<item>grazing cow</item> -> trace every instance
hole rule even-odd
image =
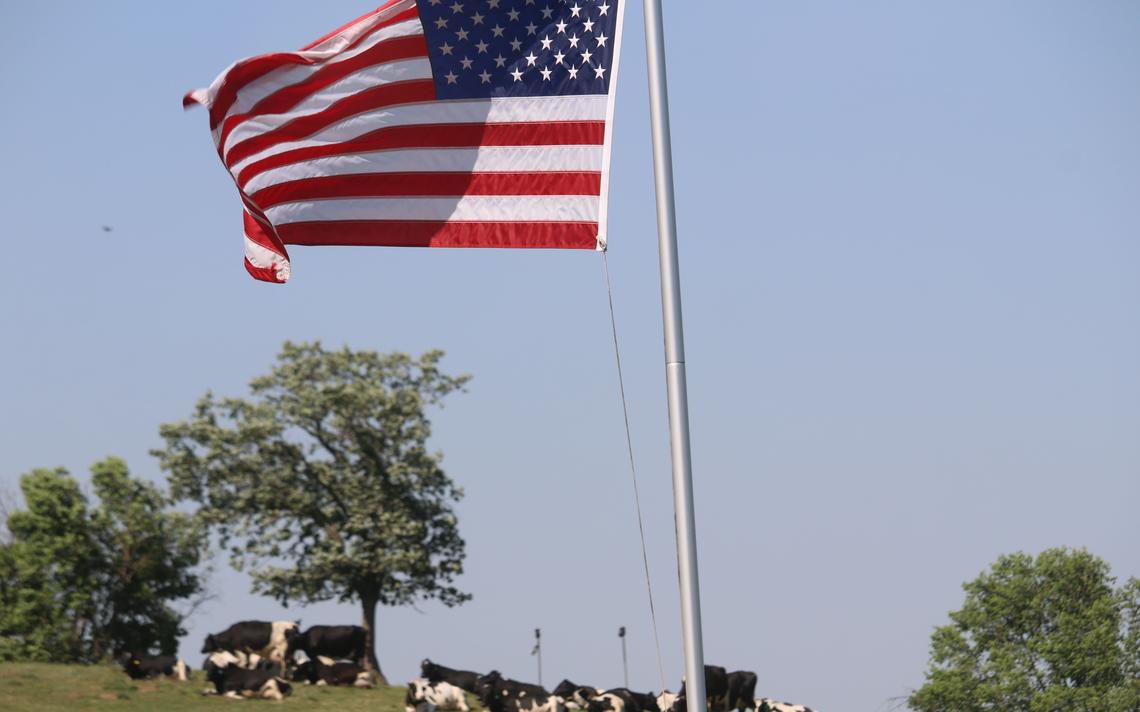
[[[765,698],[755,700],[757,712],[814,712],[811,708],[801,705],[797,705],[784,702],[779,702],[775,700]]]
[[[223,695],[230,698],[259,697],[266,699],[280,700],[291,693],[292,688],[286,681],[265,670],[251,670],[242,668],[233,663],[223,667],[215,667],[210,671],[208,679],[214,686],[213,690],[207,690],[207,694]]]
[[[461,688],[446,682],[441,682],[433,684],[423,677],[409,681],[405,701],[405,712],[434,712],[438,710],[464,712],[470,712],[464,692]]]
[[[365,688],[373,688],[372,676],[360,666],[350,662],[333,662],[327,665],[321,657],[315,657],[307,660],[296,668],[293,677],[294,681],[302,681],[320,686],[327,685],[339,686],[344,685]]]
[[[736,671],[727,674],[727,699],[726,706],[728,710],[755,710],[755,690],[757,682],[757,674],[747,671]]]
[[[726,702],[728,689],[727,674],[725,668],[718,666],[705,665],[705,679],[708,712],[727,712]],[[682,711],[688,707],[684,700],[685,694],[685,685],[683,680],[677,703],[676,701],[673,707]],[[682,705],[678,709],[677,705]]]
[[[123,656],[121,664],[125,672],[131,679],[140,680],[163,676],[174,677],[183,682],[189,680],[189,669],[183,660],[172,656],[159,656],[131,653]]]
[[[317,625],[309,628],[291,639],[287,653],[287,658],[292,659],[296,651],[303,651],[307,657],[314,658],[321,656],[337,660],[350,660],[358,664],[363,664],[366,656],[366,634],[364,628],[350,625],[340,626],[329,626]]]
[[[232,625],[222,633],[207,635],[201,653],[224,652],[254,654],[277,661],[284,661],[291,641],[298,633],[298,623],[289,621],[266,622],[260,621],[243,621]]]
[[[481,676],[475,672],[453,669],[434,663],[429,659],[424,659],[421,664],[421,676],[433,685],[442,682],[448,683],[474,694],[478,694],[478,681]]]

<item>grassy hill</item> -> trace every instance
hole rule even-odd
[[[404,688],[395,687],[367,690],[294,685],[293,695],[282,702],[229,700],[200,694],[208,686],[199,669],[187,684],[163,679],[147,682],[132,681],[116,666],[73,666],[38,664],[6,664],[0,664],[0,708],[6,712],[84,712],[90,710],[108,710],[177,712],[207,710],[244,710],[248,705],[293,706],[307,710],[335,710],[342,712],[403,712]]]

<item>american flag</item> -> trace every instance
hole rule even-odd
[[[246,269],[257,279],[284,283],[291,273],[286,245],[354,245],[604,249],[612,120],[623,0],[394,0],[298,51],[265,55],[237,61],[207,88],[188,93],[183,105],[202,104],[208,109],[213,139],[222,161],[236,182],[244,207]]]

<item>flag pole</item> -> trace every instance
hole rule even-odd
[[[689,434],[687,395],[679,269],[663,25],[661,0],[644,0],[644,10],[655,178],[665,347],[667,388],[680,591],[687,705],[688,712],[707,712],[703,648]]]

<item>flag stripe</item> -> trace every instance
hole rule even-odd
[[[294,245],[378,245],[417,247],[488,248],[595,249],[597,242],[597,226],[596,222],[580,223],[503,222],[463,222],[399,221],[383,222],[360,221],[356,222],[320,222],[283,225],[277,230],[285,242]]]
[[[353,197],[406,197],[481,195],[598,195],[600,190],[601,172],[483,173],[454,172],[449,173],[394,173],[310,178],[272,186],[250,196],[250,200],[263,211],[286,202]]]
[[[275,227],[298,222],[374,220],[446,221],[524,221],[547,222],[597,222],[599,199],[595,196],[468,196],[457,197],[348,198],[286,203],[264,210],[265,215]]]

